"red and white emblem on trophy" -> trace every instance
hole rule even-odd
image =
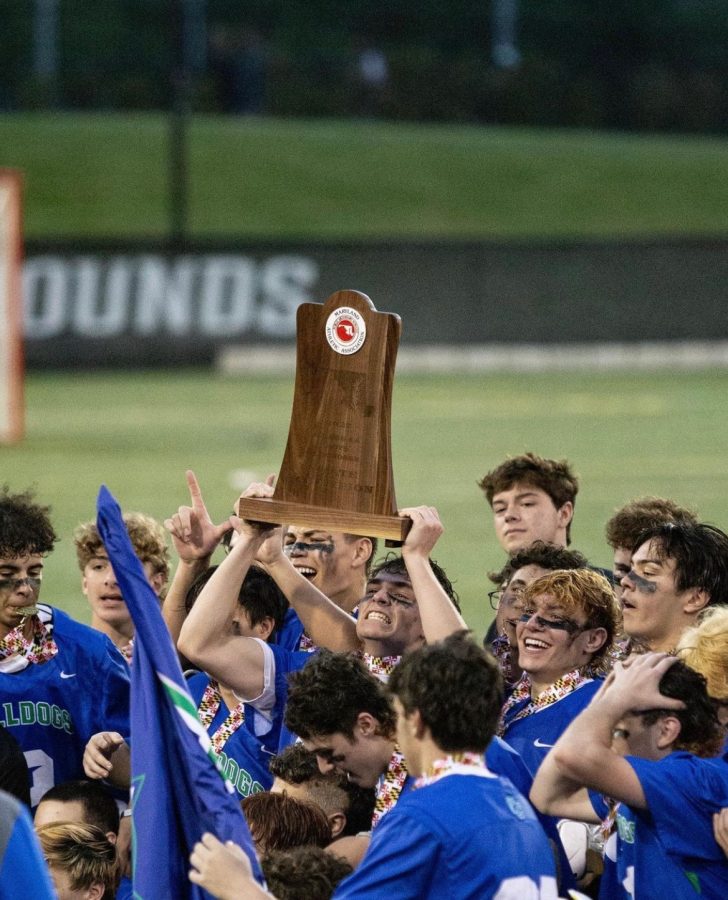
[[[358,351],[362,346],[366,337],[366,325],[362,316],[355,309],[348,307],[339,307],[330,314],[326,322],[326,337],[329,344],[334,351],[342,355],[350,355]]]

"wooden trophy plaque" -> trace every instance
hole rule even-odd
[[[325,304],[303,303],[297,311],[297,365],[292,415],[284,458],[272,498],[239,499],[237,515],[253,521],[291,524],[384,538],[393,543],[403,543],[412,520],[397,516],[391,457],[391,404],[394,370],[401,329],[400,316],[377,311],[369,297],[357,291],[340,291],[331,295]]]

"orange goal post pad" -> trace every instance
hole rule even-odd
[[[24,405],[23,390],[24,368],[21,283],[22,243],[22,177],[20,171],[0,168],[0,443],[13,443],[21,440],[24,432]]]

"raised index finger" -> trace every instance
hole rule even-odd
[[[192,503],[193,508],[197,509],[202,508],[204,510],[205,506],[200,487],[194,472],[191,470],[186,470],[186,477]]]

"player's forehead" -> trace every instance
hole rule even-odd
[[[43,568],[43,558],[40,554],[26,553],[27,554],[16,555],[0,556],[0,569],[7,571],[20,571],[26,569],[39,568]]]
[[[649,540],[637,547],[633,554],[632,559],[633,564],[647,565],[648,564],[657,567],[666,571],[673,571],[675,568],[675,561],[671,558],[666,556],[662,545],[659,540]]]
[[[109,558],[107,553],[103,547],[94,551],[89,560],[89,562],[99,561],[104,562],[108,562]]]
[[[368,579],[367,584],[367,592],[376,591],[383,587],[390,589],[412,589],[411,581],[405,573],[395,573],[383,571],[377,573]]]
[[[330,734],[313,734],[301,742],[306,750],[316,755],[325,756],[330,755],[335,753],[344,746],[351,743],[342,732],[335,732]]]
[[[335,532],[322,528],[317,528],[293,526],[289,526],[286,532],[285,539],[288,542],[321,543],[340,543],[344,541],[345,535],[339,532]]]
[[[566,614],[568,606],[549,593],[539,594],[529,599],[528,605],[540,612],[552,614]]]
[[[550,500],[549,495],[541,488],[527,482],[516,482],[507,487],[493,494],[492,504],[508,502],[512,500],[537,499],[543,499]]]
[[[271,793],[282,793],[294,799],[301,799],[305,800],[311,798],[312,792],[311,786],[309,782],[294,783],[285,781],[276,776],[270,790]]]
[[[508,586],[514,588],[523,588],[529,585],[543,575],[547,574],[549,570],[543,568],[532,562],[521,567],[515,571],[508,582]]]

